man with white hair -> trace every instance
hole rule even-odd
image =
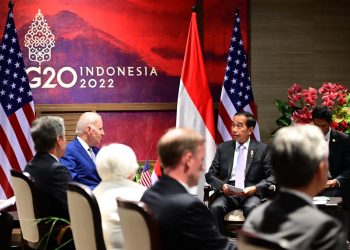
[[[72,176],[73,180],[86,185],[93,189],[100,183],[101,179],[97,173],[95,164],[96,156],[99,150],[96,146],[101,140],[104,135],[103,124],[102,119],[100,115],[94,112],[84,112],[80,117],[77,123],[76,130],[77,137],[71,142],[67,146],[65,156],[60,159],[60,161],[63,165],[67,167]]]
[[[132,181],[139,166],[135,154],[131,148],[122,144],[110,144],[110,145],[102,147],[96,159],[96,163],[97,171],[103,181],[95,188],[93,192],[98,202],[100,209],[102,220],[103,235],[107,250],[108,249],[124,249],[124,242],[119,219],[116,198],[119,197],[128,200],[139,201],[141,197],[146,189],[144,186]]]
[[[328,166],[328,146],[320,129],[313,125],[300,125],[282,128],[278,131],[273,139],[271,146],[271,161],[277,183],[281,186],[281,190],[274,200],[267,202],[253,210],[246,221],[243,228],[248,231],[252,232],[256,232],[270,239],[278,241],[285,240],[289,242],[291,249],[305,250],[314,249],[347,249],[345,235],[345,231],[337,220],[318,210],[313,204],[312,197],[318,194],[324,187],[327,180]]]

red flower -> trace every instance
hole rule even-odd
[[[338,130],[343,131],[347,130],[350,127],[346,120],[342,119],[341,123],[337,115],[339,109],[333,109],[336,107],[342,107],[345,105],[349,105],[346,107],[350,107],[350,103],[348,104],[347,103],[349,99],[348,96],[348,89],[341,85],[336,83],[326,82],[318,89],[310,87],[304,90],[299,84],[293,83],[292,85],[288,90],[288,111],[293,110],[292,114],[288,113],[282,114],[291,120],[290,121],[294,124],[307,124],[311,123],[312,119],[312,111],[317,104],[321,98],[321,105],[327,107],[334,112],[333,118],[338,120],[336,120],[331,123],[331,127]]]

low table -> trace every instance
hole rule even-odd
[[[345,211],[343,208],[343,202],[342,197],[329,197],[329,200],[327,201],[323,204],[314,203],[320,210],[338,219],[340,222],[345,223],[346,215]]]

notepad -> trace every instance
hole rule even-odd
[[[313,204],[318,205],[326,205],[327,203],[330,199],[330,197],[324,196],[317,196],[313,198]]]

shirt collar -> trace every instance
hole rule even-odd
[[[313,204],[313,200],[312,197],[311,197],[305,193],[298,191],[297,190],[283,187],[281,187],[281,191],[293,194],[304,200],[311,205],[314,206]]]
[[[329,130],[325,136],[325,139],[328,143],[330,140],[330,133],[331,129],[329,127]]]
[[[247,141],[245,143],[241,144],[237,141],[236,142],[236,146],[235,144],[236,147],[236,151],[240,145],[244,145],[244,146],[247,150],[249,148],[250,138],[250,136]]]
[[[51,156],[58,162],[59,162],[59,160],[57,156],[53,154],[50,153]]]
[[[189,186],[185,183],[179,180],[177,180],[186,190],[189,194],[190,193]]]
[[[77,138],[80,143],[85,150],[88,151],[89,147],[90,148],[87,143],[78,136],[77,137]]]

